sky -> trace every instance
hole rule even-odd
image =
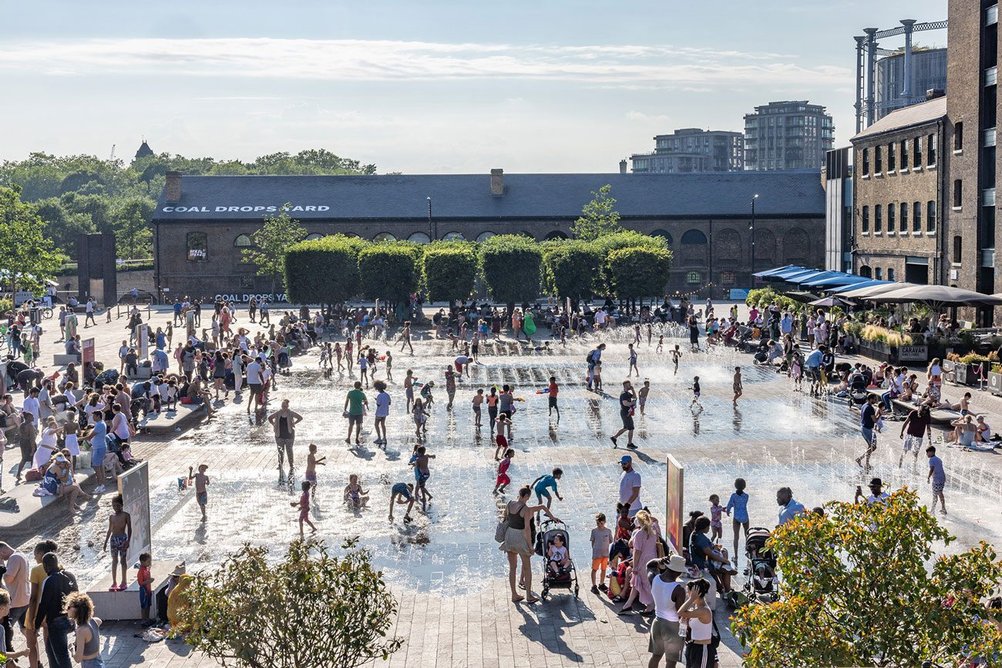
[[[685,127],[743,131],[743,116],[771,100],[805,100],[826,106],[835,119],[837,145],[846,145],[854,129],[855,36],[865,27],[891,28],[907,17],[927,22],[946,18],[947,0],[726,0],[714,2],[685,0],[509,0],[505,3],[470,0],[291,0],[271,2],[221,0],[0,2],[0,160],[24,159],[30,152],[111,155],[129,160],[144,137],[156,152],[243,160],[271,152],[321,148],[377,166],[380,173],[486,173],[493,167],[512,172],[614,172],[627,155],[654,150],[652,136]],[[946,31],[917,34],[918,45],[946,46]]]

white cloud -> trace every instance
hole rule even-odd
[[[0,54],[0,69],[56,76],[129,74],[138,75],[289,79],[350,82],[379,81],[506,79],[567,81],[597,85],[637,88],[696,87],[700,88],[751,85],[822,87],[844,83],[852,75],[847,68],[828,66],[804,67],[792,56],[774,53],[754,53],[668,46],[622,45],[576,46],[450,43],[374,40],[327,40],[252,38],[215,38],[207,39],[99,39],[64,41],[27,41],[8,44]]]

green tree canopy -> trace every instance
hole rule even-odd
[[[289,247],[307,236],[307,230],[287,214],[287,203],[281,212],[264,218],[262,226],[250,236],[255,246],[241,250],[242,259],[256,266],[258,276],[271,276],[272,282],[271,292],[274,299],[278,282],[283,272],[285,255]]]
[[[473,243],[458,241],[436,241],[424,247],[423,270],[425,283],[431,301],[461,301],[469,298],[474,291],[477,267],[477,254]]]
[[[393,303],[403,302],[418,289],[420,283],[422,251],[420,245],[410,242],[397,241],[369,244],[362,248],[358,255],[358,264],[362,293],[367,297],[384,300]]]
[[[70,257],[76,257],[77,242],[80,235],[95,233],[97,229],[89,214],[68,211],[58,198],[52,197],[41,200],[36,203],[37,212],[45,227],[44,233],[47,237],[51,238],[56,248],[63,249]]]
[[[52,241],[43,235],[44,226],[33,205],[21,201],[19,188],[0,187],[0,280],[8,290],[26,289],[38,292],[44,287],[44,281],[52,276],[61,264],[63,257],[53,249]]]
[[[545,243],[543,252],[544,272],[544,282],[548,294],[564,299],[569,298],[576,303],[578,299],[590,297],[599,283],[603,258],[602,252],[595,243],[576,240],[561,240]]]
[[[152,241],[152,231],[149,225],[150,220],[156,204],[152,199],[141,196],[131,196],[116,200],[111,212],[111,217],[116,239],[117,254],[119,258],[128,259],[143,259],[148,257]]]
[[[342,303],[358,295],[361,288],[358,264],[359,253],[368,243],[360,239],[339,234],[318,239],[302,241],[287,248],[283,266],[286,288],[290,302],[304,304],[335,304]]]
[[[668,250],[648,247],[635,247],[615,250],[608,255],[607,262],[609,284],[614,295],[620,299],[633,299],[647,297],[659,297],[663,295],[671,263],[671,254]]]
[[[993,548],[984,543],[963,552],[934,558],[934,543],[946,545],[954,539],[918,501],[916,492],[904,489],[892,494],[886,502],[873,504],[829,503],[826,516],[804,515],[778,528],[770,539],[783,576],[783,599],[774,604],[745,606],[732,622],[739,639],[751,649],[744,661],[749,668],[819,666],[920,666],[925,660],[940,665],[958,665],[958,660],[976,651],[986,656],[1002,655],[1002,633],[988,621],[984,602],[1002,582],[1002,567]]]
[[[573,223],[571,229],[574,236],[584,240],[593,240],[606,235],[621,231],[620,220],[620,214],[615,210],[616,199],[611,196],[612,187],[609,183],[600,187],[598,191],[592,191],[593,199],[584,205],[581,216]]]
[[[190,605],[182,609],[180,623],[189,645],[227,666],[246,668],[292,668],[313,667],[350,668],[388,657],[402,646],[402,639],[389,635],[399,608],[378,570],[373,569],[368,551],[357,548],[354,541],[346,542],[343,556],[332,556],[322,542],[294,541],[278,565],[268,558],[268,548],[246,545],[238,552],[228,557],[218,571],[194,577],[187,594]]]
[[[540,245],[533,240],[520,235],[496,235],[480,244],[480,267],[482,275],[490,293],[494,299],[508,305],[510,310],[516,303],[532,301],[538,297],[540,290],[542,255]]]

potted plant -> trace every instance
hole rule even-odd
[[[993,361],[988,376],[988,388],[991,393],[997,396],[1002,396],[1002,365],[997,361]]]
[[[987,356],[976,354],[978,353],[970,353],[960,358],[957,364],[956,378],[955,383],[965,385],[977,385],[981,380],[988,368],[990,361]]]

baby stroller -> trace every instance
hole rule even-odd
[[[543,571],[541,596],[545,601],[551,589],[565,589],[569,591],[573,590],[574,597],[578,597],[579,589],[576,571],[569,552],[569,535],[565,523],[552,520],[546,520],[541,523],[540,528],[536,535],[535,546],[535,553],[543,557]],[[555,574],[551,569],[549,556],[550,548],[558,536],[562,539],[563,547],[567,549],[568,564],[559,568]]]
[[[749,529],[746,544],[746,563],[744,593],[749,601],[774,602],[779,599],[779,580],[776,574],[777,562],[774,554],[765,545],[771,534],[768,528],[754,527]]]

